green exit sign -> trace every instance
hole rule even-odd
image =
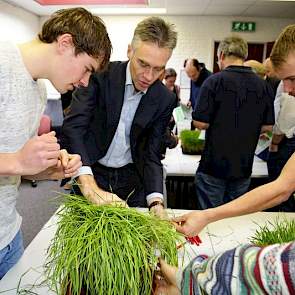
[[[232,31],[237,32],[254,32],[256,27],[256,23],[254,22],[245,22],[235,21],[233,22],[232,23]]]

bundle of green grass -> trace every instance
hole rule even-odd
[[[181,145],[183,153],[192,154],[199,154],[203,151],[204,145],[204,140],[199,139],[200,133],[200,131],[196,130],[182,130],[180,134]]]
[[[57,231],[48,251],[47,262],[45,266],[47,279],[52,289],[59,294],[68,294],[75,295],[86,294],[123,295],[127,294],[150,295],[152,290],[152,284],[157,258],[154,251],[159,251],[162,257],[170,264],[177,265],[177,253],[176,244],[181,238],[168,221],[161,220],[150,214],[140,212],[136,209],[109,205],[97,206],[89,203],[83,197],[66,195],[64,206],[58,213],[59,218]]]
[[[269,221],[263,225],[258,228],[253,236],[250,240],[252,244],[259,246],[266,246],[278,243],[285,243],[295,241],[295,219],[291,220],[284,219],[277,217],[274,222]]]

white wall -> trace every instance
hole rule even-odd
[[[179,33],[178,44],[168,64],[168,65],[178,70],[182,67],[184,59],[190,57],[195,57],[206,64],[210,70],[213,66],[213,49],[214,41],[219,41],[223,38],[231,33],[231,22],[235,20],[244,21],[256,21],[256,32],[252,33],[239,33],[249,42],[260,42],[262,43],[275,40],[282,28],[291,23],[295,23],[295,19],[269,18],[221,17],[211,16],[207,17],[203,16],[164,16],[162,17],[175,24]],[[1,29],[0,40],[11,40],[17,42],[21,42],[29,40],[35,37],[40,28],[40,23],[42,24],[47,17],[39,17],[20,8],[15,7],[0,0],[0,27]],[[134,29],[137,23],[146,16],[101,16],[106,24],[113,46],[112,60],[122,60],[126,59],[127,46],[132,37]]]
[[[40,17],[25,10],[11,5],[3,1],[0,1],[0,41],[6,41],[8,40],[16,43],[20,43],[28,41],[34,38],[39,31],[40,25]]]
[[[219,41],[232,33],[231,30],[232,21],[252,21],[256,22],[256,32],[250,33],[242,33],[238,34],[250,42],[263,43],[275,40],[282,29],[289,24],[295,23],[295,19],[272,18],[236,17],[200,16],[163,16],[163,18],[176,25],[178,33],[178,44],[167,66],[176,68],[177,72],[182,68],[184,59],[191,57],[195,57],[200,61],[205,63],[208,69],[212,70],[213,66],[214,41]],[[123,60],[127,59],[127,47],[132,38],[134,29],[137,23],[142,20],[145,16],[101,16],[107,27],[113,47],[113,52],[110,60]],[[46,18],[42,17],[40,22],[44,22]]]
[[[291,23],[295,23],[295,19],[269,18],[232,17],[200,16],[164,16],[164,18],[176,25],[176,28],[179,33],[178,40],[178,44],[167,66],[175,68],[178,73],[182,66],[184,59],[190,57],[195,57],[206,64],[210,70],[213,66],[213,49],[214,41],[219,41],[231,33],[231,22],[235,20],[244,21],[252,21],[256,22],[256,32],[250,33],[239,33],[249,42],[253,42],[262,43],[275,40],[282,28]],[[39,30],[41,25],[48,17],[39,17],[22,9],[17,8],[0,0],[0,27],[1,29],[0,40],[12,40],[18,42],[25,41],[33,38]],[[137,23],[146,16],[101,16],[106,24],[113,46],[112,60],[123,60],[127,59],[127,47],[132,37],[134,29]]]
[[[256,22],[256,32],[250,33],[242,33],[238,34],[250,42],[263,43],[275,40],[281,30],[288,24],[295,23],[295,19],[253,18],[234,17],[198,16],[166,16],[165,19],[175,24],[178,32],[178,44],[167,66],[176,68],[177,72],[182,68],[184,59],[191,57],[195,57],[200,61],[205,62],[209,69],[213,69],[213,59],[214,41],[219,41],[231,34],[231,24],[233,20],[246,21],[252,21]],[[104,16],[102,17],[106,24],[113,46],[112,60],[117,60],[126,59],[127,46],[132,37],[133,31],[137,23],[145,17],[142,16]]]

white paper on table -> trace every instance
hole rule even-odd
[[[263,151],[269,147],[271,142],[271,138],[267,138],[269,139],[259,139],[259,140],[256,147],[255,154],[256,155],[258,155]]]
[[[177,106],[179,107],[174,108],[173,112],[173,116],[176,123],[183,121],[185,118],[185,116],[181,106]]]
[[[180,103],[184,105],[187,105],[189,101],[190,95],[190,88],[180,88],[180,95],[179,93],[180,99]]]
[[[198,138],[198,139],[203,140],[205,140],[206,131],[205,130],[201,130],[200,134]]]

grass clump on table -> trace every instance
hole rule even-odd
[[[59,218],[57,231],[48,251],[46,266],[46,276],[50,286],[59,294],[65,294],[80,295],[83,289],[84,294],[123,295],[127,294],[150,295],[152,290],[152,283],[156,262],[155,249],[159,250],[169,264],[177,265],[177,255],[176,242],[182,238],[175,230],[170,223],[147,213],[142,213],[135,209],[110,205],[97,206],[89,203],[84,197],[69,195],[65,195],[65,203],[58,213]]]
[[[291,220],[275,218],[277,219],[274,222],[268,221],[265,225],[259,226],[254,235],[250,240],[254,245],[261,246],[266,246],[278,243],[285,243],[290,242],[295,240],[295,219]]]
[[[182,152],[185,154],[199,154],[203,151],[204,145],[204,140],[199,139],[200,133],[200,131],[196,130],[183,130],[182,132],[181,130],[180,136]]]

